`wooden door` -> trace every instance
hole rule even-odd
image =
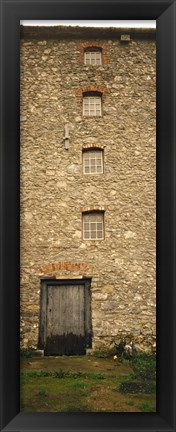
[[[85,328],[85,296],[84,285],[70,285],[62,285],[48,286],[47,295],[46,326],[46,336],[45,355],[80,355],[85,354],[86,345]]]

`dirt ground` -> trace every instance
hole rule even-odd
[[[21,371],[38,370],[50,370],[52,371],[61,369],[66,370],[79,371],[94,372],[104,373],[112,371],[113,373],[117,373],[121,375],[127,375],[132,371],[129,365],[124,364],[117,360],[113,360],[113,358],[95,358],[92,356],[71,356],[49,357],[37,357],[26,359],[21,359]]]
[[[26,359],[21,359],[21,411],[26,412],[119,412],[151,412],[155,411],[155,394],[135,393],[124,394],[119,391],[119,387],[121,383],[128,379],[132,371],[129,365],[116,359],[110,358],[96,358],[92,356],[64,357],[37,357]]]

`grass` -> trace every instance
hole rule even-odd
[[[21,411],[26,412],[155,412],[155,400],[154,363],[149,367],[150,359],[145,357],[136,358],[131,360],[126,360],[121,362],[115,361],[111,358],[84,357],[40,358],[36,359],[27,357],[22,359],[21,365]],[[129,385],[130,381],[132,386],[142,382],[143,386],[142,393],[139,387],[133,388],[133,392],[129,392],[129,388],[123,391],[123,386]],[[143,385],[147,383],[147,376],[148,370],[150,379],[148,388]]]
[[[102,373],[85,372],[77,371],[75,372],[67,370],[67,372],[61,369],[57,371],[46,371],[44,370],[36,371],[22,372],[21,374],[22,378],[23,376],[27,378],[30,377],[32,378],[37,377],[47,377],[62,378],[66,378],[70,377],[74,379],[81,378],[83,378],[82,377],[91,379],[100,380],[105,379],[105,375],[101,374]]]
[[[154,403],[150,401],[145,401],[147,402],[143,402],[140,406],[141,411],[144,412],[156,412],[156,410],[155,403]]]
[[[156,358],[154,355],[150,355],[146,353],[141,353],[136,355],[129,360],[128,361],[132,368],[133,372],[129,375],[125,381],[120,384],[119,389],[122,393],[146,393],[150,394],[156,392]]]
[[[32,350],[30,349],[24,348],[20,348],[20,357],[23,358],[32,358],[33,354]]]

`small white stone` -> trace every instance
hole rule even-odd
[[[77,123],[83,120],[82,119],[80,116],[79,117],[78,115],[75,119],[76,124]]]
[[[86,249],[86,245],[83,243],[81,243],[80,248],[82,249]]]
[[[124,235],[125,239],[129,239],[136,238],[136,233],[131,231],[127,231],[127,233],[126,231]]]

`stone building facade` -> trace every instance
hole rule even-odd
[[[156,327],[155,258],[155,203],[156,103],[155,99],[156,83],[155,63],[156,53],[155,31],[140,29],[110,29],[70,27],[21,27],[21,50],[20,55],[21,73],[21,248],[21,343],[23,347],[45,348],[48,318],[47,313],[48,295],[46,290],[55,286],[88,286],[89,297],[88,314],[89,338],[86,342],[86,348],[97,349],[107,347],[123,338],[134,341],[137,349],[150,350],[155,344]],[[77,289],[79,300],[75,290],[72,294],[76,304],[83,302],[81,308],[85,308],[85,296],[82,301]],[[74,312],[66,303],[67,323]],[[60,300],[55,297],[52,304]]]

